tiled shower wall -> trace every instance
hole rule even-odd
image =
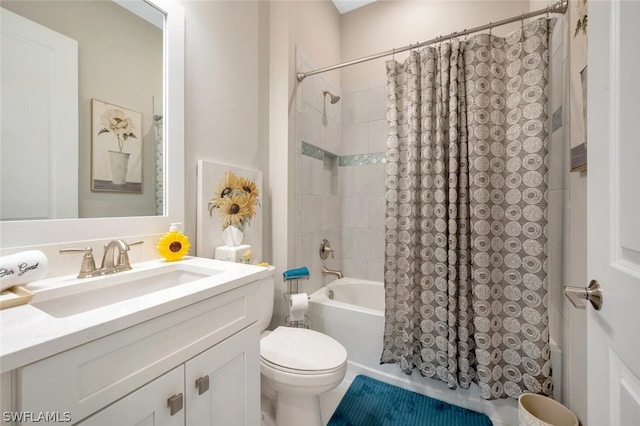
[[[332,105],[327,97],[322,94],[325,89],[339,96],[340,92],[324,74],[305,78],[299,85],[296,92],[296,136],[295,140],[296,160],[296,199],[295,256],[296,266],[306,266],[310,269],[311,281],[303,283],[303,291],[310,293],[321,287],[325,281],[335,280],[335,276],[323,278],[321,271],[323,266],[338,270],[342,270],[341,247],[342,238],[340,228],[341,214],[340,191],[338,178],[339,172],[339,159],[338,152],[341,142],[342,101]],[[307,71],[315,68],[313,62],[298,48],[296,58],[296,66],[298,70]],[[321,260],[319,254],[320,242],[326,238],[335,252],[335,257]]]
[[[384,167],[387,135],[386,104],[386,87],[383,79],[378,84],[371,87],[343,91],[342,124],[342,142],[339,172],[339,179],[341,202],[341,225],[342,241],[341,254],[343,269],[346,276],[383,282],[384,249],[385,187],[385,174]],[[384,78],[384,67],[380,73]]]
[[[378,281],[383,280],[384,244],[384,168],[387,132],[386,109],[386,89],[383,80],[376,87],[340,92],[324,74],[306,78],[298,87],[296,95],[296,194],[297,198],[296,265],[309,267],[312,277],[306,291],[312,291],[336,277],[322,277],[322,267],[340,270],[345,276]],[[320,241],[327,238],[335,252],[335,257],[321,260],[319,254]],[[297,65],[300,70],[314,69],[313,62],[301,49],[297,49]],[[342,97],[338,103],[332,104],[322,95],[325,88]]]

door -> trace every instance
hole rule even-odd
[[[0,220],[49,219],[78,218],[78,97],[78,46],[77,41],[0,7],[1,50],[0,89],[1,100],[0,140]]]
[[[186,426],[252,426],[260,424],[260,406],[259,325],[254,324],[225,340],[186,363],[185,374],[186,392]]]
[[[103,426],[108,425],[131,426],[183,426],[185,417],[183,392],[184,386],[184,368],[182,365],[170,371],[97,413],[80,423],[79,426]]]
[[[640,38],[640,2],[624,0],[589,1],[588,96],[588,261],[588,277],[600,281],[603,293],[603,308],[598,312],[589,305],[587,314],[588,334],[588,422],[590,426],[640,426],[640,163],[640,129],[638,125],[640,114],[640,57],[638,53]]]

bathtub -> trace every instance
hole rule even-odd
[[[331,336],[342,344],[347,350],[349,369],[353,374],[364,374],[382,381],[466,408],[487,414],[496,426],[518,425],[517,401],[512,399],[489,401],[481,399],[478,386],[473,383],[469,390],[451,390],[441,381],[422,377],[419,373],[405,375],[396,364],[379,364],[382,348],[384,324],[384,288],[383,283],[351,278],[343,278],[334,281],[311,294],[309,301],[309,312],[310,328]],[[562,377],[560,369],[561,355],[556,344],[552,340],[551,345],[552,364],[554,369],[554,396],[561,389],[560,384],[555,378]]]

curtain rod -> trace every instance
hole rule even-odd
[[[451,39],[473,33],[518,21],[544,14],[553,13],[557,13],[562,14],[566,13],[568,6],[568,0],[561,0],[545,8],[495,22],[476,27],[468,30],[466,29],[460,32],[454,32],[448,35],[440,36],[430,40],[390,50],[380,53],[350,61],[307,72],[299,72],[296,74],[298,82],[302,82],[306,77],[334,70],[388,56],[440,42],[443,40]]]

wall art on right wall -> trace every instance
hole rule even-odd
[[[569,76],[571,93],[570,98],[570,172],[583,172],[587,170],[587,44],[587,31],[588,17],[586,0],[577,0],[572,22],[574,30],[571,40]]]

